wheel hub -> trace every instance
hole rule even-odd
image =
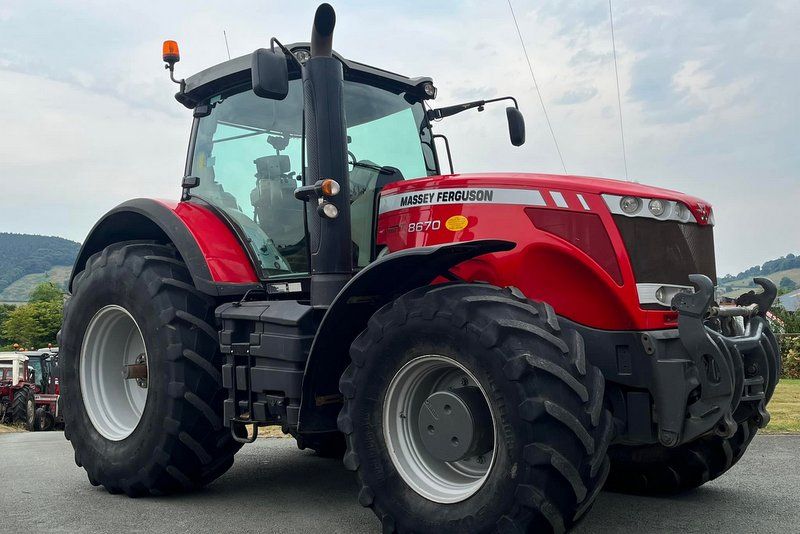
[[[426,399],[419,413],[418,422],[422,443],[434,458],[447,462],[453,462],[467,458],[482,455],[492,448],[492,434],[480,430],[491,425],[491,416],[482,394],[476,387],[462,387],[452,390],[435,392]]]
[[[496,427],[487,395],[473,374],[459,362],[448,356],[432,354],[418,357],[406,363],[393,377],[387,389],[383,403],[383,434],[393,466],[412,490],[430,501],[446,504],[461,502],[476,493],[487,480],[495,462]]]
[[[147,353],[141,329],[130,313],[119,305],[109,305],[100,309],[91,320],[85,332],[81,350],[79,375],[84,407],[95,429],[104,437],[112,441],[119,441],[128,437],[138,425],[146,405],[148,390],[148,362]]]

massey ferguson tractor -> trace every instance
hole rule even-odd
[[[588,511],[602,487],[639,494],[668,494],[698,487],[731,469],[769,417],[766,407],[778,380],[780,351],[764,317],[777,292],[769,280],[755,279],[764,290],[741,296],[734,307],[715,304],[714,217],[709,203],[676,191],[605,179],[517,173],[447,174],[433,122],[506,100],[510,142],[517,147],[524,142],[524,121],[512,97],[435,108],[436,89],[430,78],[410,78],[344,58],[332,50],[334,10],[325,3],[316,11],[310,43],[284,44],[273,38],[268,48],[216,65],[182,81],[174,78],[177,44],[165,42],[164,65],[181,88],[175,98],[194,113],[180,201],[135,199],[115,207],[98,222],[85,241],[73,271],[60,341],[66,434],[91,483],[135,497],[202,488],[231,468],[236,451],[265,425],[280,425],[304,448],[339,457],[361,482],[357,500],[374,511],[386,532],[565,532]]]

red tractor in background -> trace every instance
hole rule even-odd
[[[35,383],[35,402],[36,406],[35,421],[35,430],[46,431],[63,426],[63,415],[61,411],[58,357],[58,348],[50,348],[24,352],[28,357],[28,367],[34,371]]]
[[[0,424],[4,423],[19,424],[31,431],[35,429],[35,387],[27,365],[27,356],[19,353],[0,353]]]
[[[60,412],[59,389],[57,370],[57,349],[48,348],[44,350],[0,353],[0,423],[20,424],[29,430],[50,430],[63,422]]]
[[[456,175],[443,173],[432,122],[504,99],[512,145],[524,143],[524,120],[511,96],[433,109],[437,91],[430,78],[409,78],[344,58],[332,50],[334,10],[325,3],[317,10],[310,43],[271,45],[181,80],[176,99],[194,113],[180,201],[137,199],[118,205],[99,221],[86,239],[73,270],[60,340],[66,436],[92,484],[133,496],[194,490],[216,479],[232,465],[234,454],[265,425],[279,425],[303,447],[342,459],[360,480],[359,503],[373,509],[386,532],[542,532],[567,530],[588,511],[602,487],[642,494],[671,493],[697,487],[730,469],[769,417],[766,407],[779,377],[778,345],[764,317],[777,292],[770,280],[756,279],[763,288],[722,309],[715,302],[714,219],[710,204],[682,193],[614,180],[523,173]],[[178,45],[167,40],[163,56],[172,78]]]

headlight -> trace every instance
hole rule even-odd
[[[642,202],[640,198],[630,196],[626,196],[621,199],[619,205],[623,212],[629,215],[633,215],[641,210]]]
[[[684,222],[688,220],[691,214],[688,208],[684,204],[680,202],[676,202],[674,207],[674,211],[675,217],[679,220]]]
[[[649,210],[654,216],[658,217],[662,217],[665,213],[668,205],[665,201],[658,199],[654,199],[649,202],[648,206]]]
[[[655,219],[661,221],[677,221],[683,223],[698,223],[697,219],[687,205],[679,201],[663,199],[645,198],[630,196],[624,196],[608,194],[601,194],[603,199],[612,214],[621,215],[628,217],[639,217]],[[647,209],[643,209],[646,204]]]
[[[324,202],[318,206],[318,213],[323,216],[329,219],[335,219],[338,215],[338,209],[333,203]]]
[[[300,63],[304,65],[309,60],[311,56],[309,51],[305,49],[298,49],[293,52],[295,57]]]

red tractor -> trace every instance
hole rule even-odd
[[[28,357],[24,354],[16,352],[11,353],[0,353],[0,424],[8,423],[21,425],[31,431],[35,429],[36,415],[36,405],[35,401],[36,387],[35,371],[28,366]]]
[[[280,425],[304,448],[342,457],[360,481],[359,502],[374,509],[386,532],[542,532],[567,530],[589,509],[602,487],[642,494],[664,494],[697,487],[729,470],[769,418],[766,408],[778,379],[780,352],[764,316],[777,293],[772,282],[757,278],[764,292],[743,295],[735,306],[720,308],[715,302],[714,216],[708,203],[683,193],[614,180],[535,174],[444,174],[433,122],[505,99],[511,144],[524,143],[524,122],[513,97],[433,108],[437,91],[430,78],[409,78],[344,58],[332,50],[334,10],[325,3],[317,10],[310,43],[284,45],[274,38],[269,48],[222,63],[181,81],[176,99],[194,114],[180,201],[137,199],[120,204],[101,219],[87,237],[74,268],[60,341],[66,434],[91,483],[133,496],[194,490],[216,479],[232,465],[235,452],[263,425]],[[176,43],[167,41],[163,55],[171,74],[179,57]]]
[[[58,348],[48,348],[35,351],[24,352],[28,357],[28,367],[33,371],[36,409],[35,416],[35,429],[44,431],[51,430],[63,424],[63,415],[60,408],[60,389],[58,371]]]
[[[42,349],[44,350],[7,353],[0,353],[0,423],[6,422],[21,424],[29,430],[50,430],[63,423],[60,407],[60,392],[57,369],[57,349]]]

